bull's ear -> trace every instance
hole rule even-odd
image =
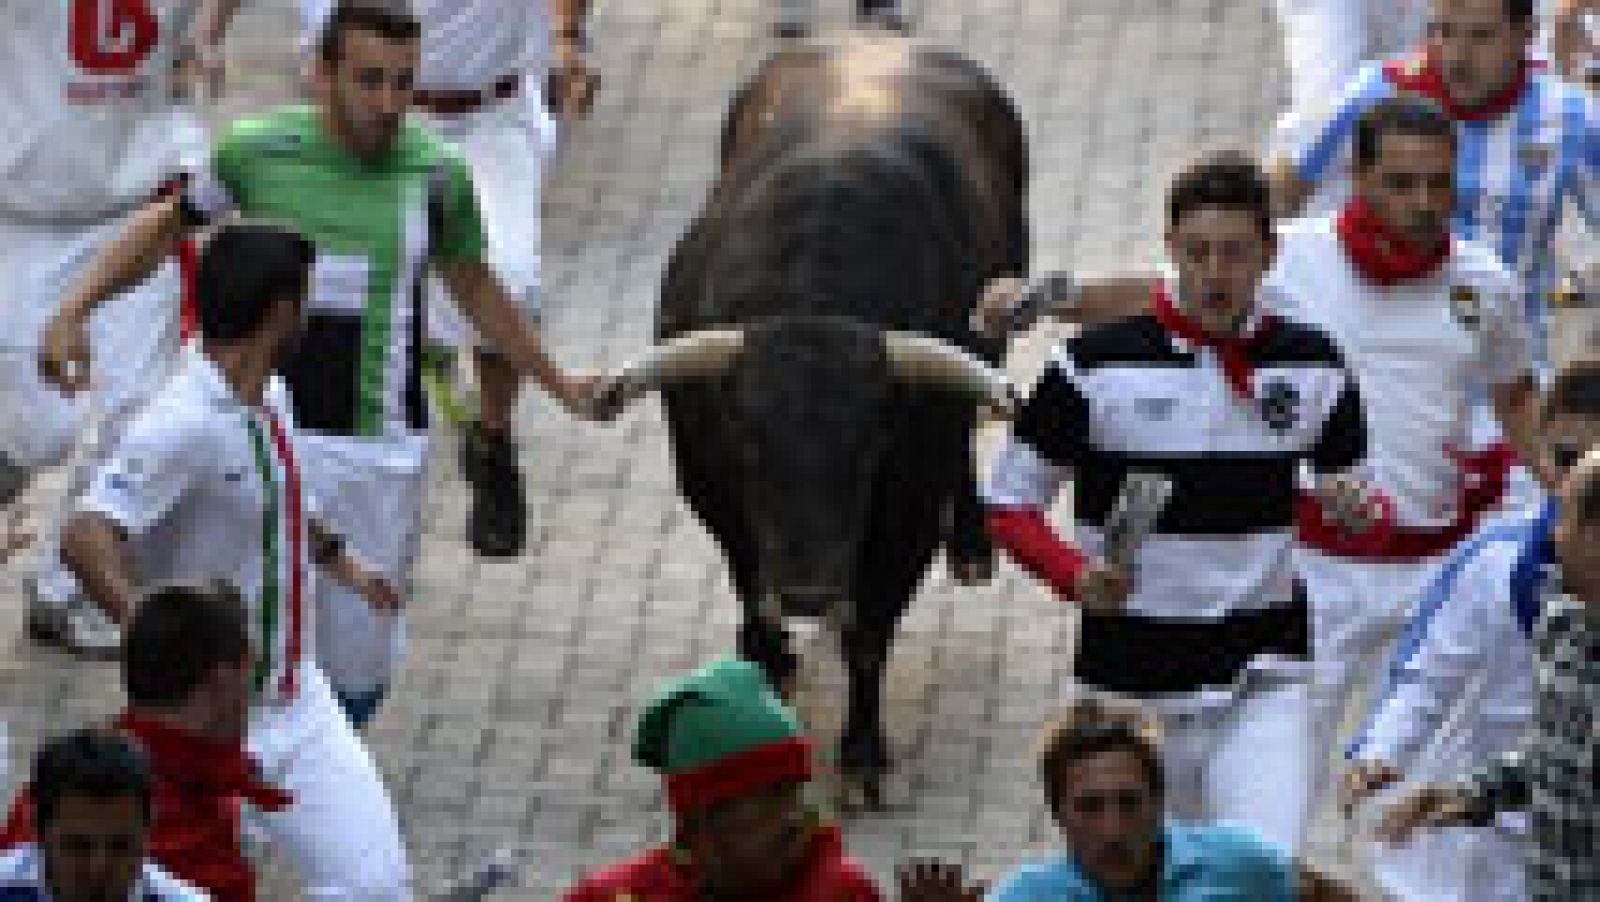
[[[685,333],[662,342],[623,366],[607,380],[603,392],[606,403],[619,408],[647,393],[678,383],[712,378],[726,371],[743,350],[744,332],[737,329],[709,329]]]
[[[913,332],[885,331],[882,335],[884,349],[891,369],[901,383],[958,393],[982,404],[997,416],[1008,418],[1014,414],[1019,404],[1018,392],[1004,372],[986,363],[965,349],[933,337]]]

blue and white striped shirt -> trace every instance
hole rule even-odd
[[[1527,317],[1534,327],[1537,358],[1543,366],[1548,360],[1547,300],[1561,277],[1553,241],[1569,199],[1593,231],[1600,219],[1600,102],[1588,92],[1540,69],[1533,71],[1524,94],[1513,111],[1493,121],[1458,121],[1457,201],[1453,223],[1457,236],[1493,247],[1504,265],[1521,281]],[[1316,185],[1340,178],[1345,174],[1356,123],[1365,109],[1400,92],[1385,75],[1383,61],[1364,65],[1330,113],[1316,121],[1295,123],[1286,129],[1288,162],[1301,180]]]

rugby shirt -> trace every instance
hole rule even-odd
[[[1251,398],[1241,398],[1229,387],[1216,354],[1169,333],[1153,315],[1141,315],[1089,329],[1058,347],[1013,426],[986,487],[986,501],[994,508],[1048,509],[1069,473],[1074,479],[1077,537],[1087,552],[1101,553],[1102,527],[1129,473],[1164,473],[1175,488],[1150,537],[1136,553],[1134,593],[1119,614],[1085,614],[1077,665],[1079,678],[1104,688],[1135,693],[1186,692],[1233,685],[1247,666],[1302,670],[1308,647],[1305,605],[1296,588],[1290,558],[1295,501],[1305,463],[1318,472],[1344,471],[1365,455],[1366,431],[1356,383],[1331,340],[1313,327],[1274,317],[1258,320],[1259,336],[1251,343]]]

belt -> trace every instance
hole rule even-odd
[[[413,106],[438,115],[455,116],[473,112],[494,101],[512,98],[520,92],[522,79],[520,73],[513,73],[496,80],[491,87],[480,90],[439,90],[417,89],[413,95]]]

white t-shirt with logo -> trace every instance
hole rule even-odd
[[[1358,380],[1370,437],[1364,474],[1393,499],[1400,526],[1436,527],[1450,522],[1460,497],[1462,472],[1450,449],[1470,452],[1474,387],[1507,385],[1532,372],[1533,357],[1530,333],[1515,281],[1486,246],[1454,239],[1449,258],[1436,274],[1413,283],[1382,287],[1365,280],[1354,268],[1329,217],[1292,221],[1281,230],[1279,255],[1267,282],[1266,296],[1278,313],[1323,328],[1339,346]]]
[[[0,219],[39,220],[55,223],[101,219],[135,206],[180,169],[188,156],[203,153],[204,137],[194,116],[174,100],[174,64],[200,0],[0,0],[6,26],[0,29],[0,80],[5,92],[0,111]]]

